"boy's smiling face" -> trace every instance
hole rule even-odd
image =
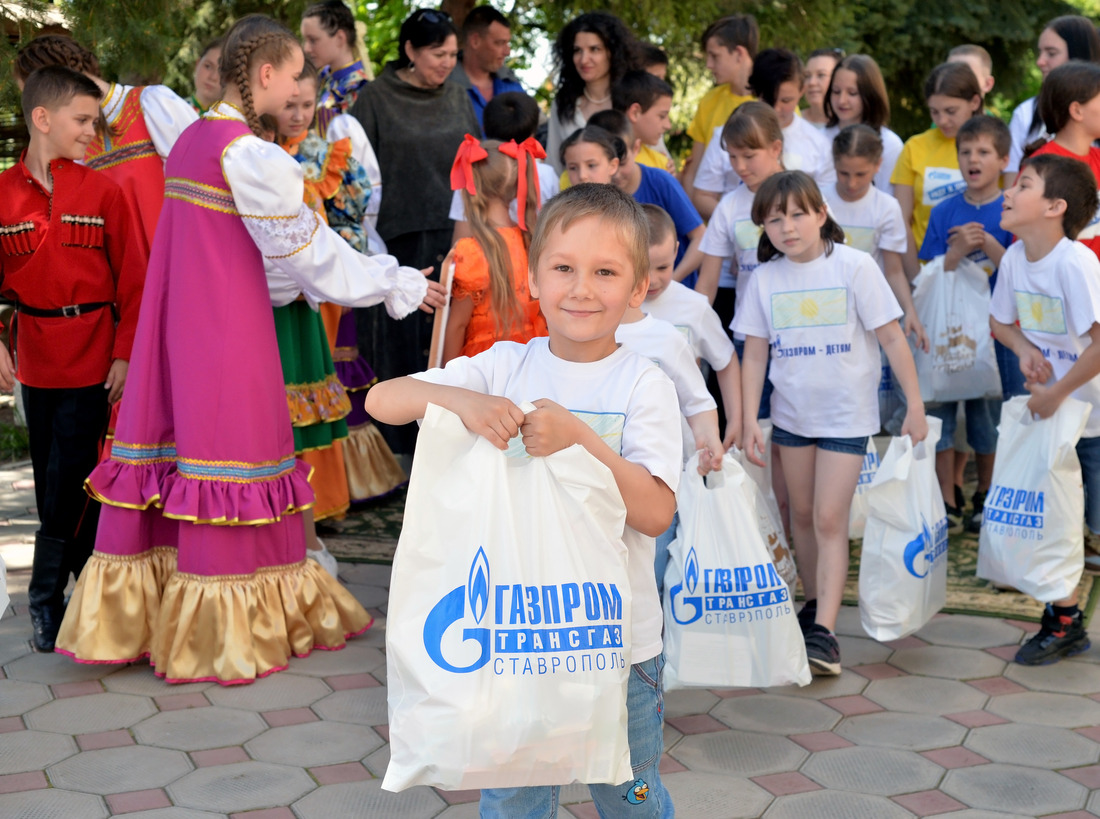
[[[1014,185],[1005,192],[1000,226],[1004,229],[1018,234],[1021,229],[1039,222],[1056,208],[1057,202],[1046,198],[1044,180],[1031,166],[1027,166],[1021,172]],[[1059,210],[1057,217],[1061,219]]]
[[[43,107],[37,108],[32,113],[32,119],[37,130],[48,145],[51,158],[64,158],[72,160],[82,160],[88,145],[95,137],[95,125],[98,119],[100,110],[98,100],[90,96],[77,94],[67,103],[52,110]]]
[[[648,275],[636,283],[631,254],[615,226],[596,216],[587,216],[574,221],[563,231],[560,224],[554,227],[547,237],[545,247],[530,277],[531,295],[538,299],[548,327],[551,351],[558,357],[569,361],[588,362],[600,360],[616,350],[615,332],[628,307],[638,307],[644,299],[648,286]]]

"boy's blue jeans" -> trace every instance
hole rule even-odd
[[[658,769],[663,751],[663,694],[661,688],[664,659],[662,654],[647,661],[632,665],[628,685],[628,738],[633,780],[618,785],[590,784],[589,788],[600,816],[604,819],[619,817],[626,819],[664,819],[675,816],[669,793],[660,780]],[[482,789],[480,801],[480,816],[484,819],[553,819],[558,813],[559,786],[535,786],[537,787]]]
[[[1085,502],[1085,519],[1089,532],[1093,534],[1100,534],[1100,437],[1082,437],[1076,445],[1076,451],[1082,468]]]

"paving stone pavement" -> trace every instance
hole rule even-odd
[[[885,645],[866,638],[855,608],[843,610],[838,626],[845,668],[841,678],[821,679],[802,689],[681,690],[667,694],[663,776],[682,819],[731,819],[738,817],[851,819],[1039,817],[1100,817],[1100,647],[1051,667],[1027,668],[1010,663],[1012,653],[1035,624],[960,615],[940,615],[913,637]],[[297,819],[363,817],[370,819],[463,819],[477,816],[477,791],[450,792],[421,787],[392,795],[379,787],[389,758],[386,700],[385,627],[389,566],[340,564],[340,577],[376,617],[376,626],[341,652],[319,652],[249,686],[226,688],[207,683],[170,686],[155,678],[148,666],[81,666],[61,656],[31,654],[26,599],[34,527],[33,490],[26,465],[0,471],[0,553],[8,567],[13,606],[0,621],[0,819],[84,819],[123,815],[145,819]],[[561,818],[594,819],[597,814],[584,785],[563,787]]]

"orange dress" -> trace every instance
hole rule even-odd
[[[488,262],[477,241],[472,238],[463,238],[456,243],[454,261],[455,267],[452,290],[453,299],[470,298],[473,302],[473,311],[466,329],[465,339],[460,356],[472,356],[490,348],[497,341],[505,340],[525,343],[532,338],[547,335],[548,331],[537,300],[531,297],[528,286],[528,258],[521,230],[517,227],[496,228],[506,242],[511,260],[513,286],[521,306],[521,320],[502,332],[498,330],[497,319],[492,311]]]

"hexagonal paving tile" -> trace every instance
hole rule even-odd
[[[1067,728],[1085,727],[1100,724],[1100,702],[1086,698],[1064,694],[1029,692],[999,696],[992,699],[986,710],[1015,722],[1038,724]]]
[[[971,649],[936,646],[927,646],[916,648],[897,650],[889,659],[889,663],[912,674],[960,680],[997,676],[1004,670],[1006,663],[987,652]]]
[[[480,815],[478,802],[451,806],[438,815],[437,819],[479,819]],[[558,815],[563,815],[560,811]]]
[[[943,774],[943,769],[915,753],[902,751],[857,746],[814,753],[801,769],[802,773],[830,789],[844,790],[888,796],[932,788],[938,783]]]
[[[874,681],[869,684],[863,695],[889,710],[934,715],[943,715],[982,708],[987,699],[986,695],[963,682],[933,678],[907,676]]]
[[[360,782],[334,785],[322,787],[295,803],[293,807],[297,815],[304,819],[329,819],[333,817],[354,816],[402,817],[402,819],[427,819],[441,812],[446,804],[434,791],[425,787],[417,787],[396,793],[381,790],[380,779]]]
[[[911,819],[912,814],[895,803],[883,797],[837,791],[818,791],[779,797],[763,815],[765,819],[837,819],[841,816],[845,819]]]
[[[289,668],[293,673],[316,677],[325,677],[339,674],[371,672],[385,663],[384,655],[376,648],[364,645],[354,638],[349,640],[345,648],[335,651],[315,650],[306,658],[290,658]]]
[[[168,793],[174,803],[186,807],[230,813],[287,805],[314,789],[317,785],[306,772],[300,768],[253,761],[197,769],[167,787]],[[331,815],[354,815],[351,813],[337,813]]]
[[[1029,817],[1017,814],[970,809],[962,811],[953,812],[927,817],[924,819],[1029,819]]]
[[[388,590],[378,586],[365,585],[352,583],[347,583],[346,588],[364,608],[368,609],[375,608],[385,603],[388,597]]]
[[[836,634],[841,635],[865,638],[868,636],[862,626],[859,608],[856,606],[841,606],[838,614],[834,631]],[[801,602],[797,605],[801,609]]]
[[[885,662],[893,652],[893,649],[867,637],[862,637],[838,635],[837,639],[840,648],[842,661],[847,667]]]
[[[3,734],[0,740],[0,775],[39,770],[77,753],[79,749],[71,736],[27,730]],[[6,684],[0,681],[0,686]]]
[[[245,748],[251,757],[263,761],[308,767],[357,761],[383,745],[382,739],[371,729],[363,726],[326,722],[313,722],[277,728],[267,731],[245,744]]]
[[[1096,790],[1092,792],[1087,804],[1087,808],[1092,814],[1100,815],[1100,790]]]
[[[2,684],[3,692],[0,698],[0,717],[19,716],[34,708],[47,702],[52,698],[49,688],[44,684],[24,682],[16,680],[5,680]]]
[[[389,588],[392,567],[388,564],[340,564],[339,573],[342,580],[347,583],[379,586]]]
[[[679,689],[672,691],[666,692],[664,696],[664,714],[665,718],[706,713],[719,702],[720,698],[706,689]]]
[[[182,752],[139,746],[128,746],[116,748],[83,752],[58,763],[46,771],[53,786],[103,795],[163,787],[193,769],[189,759]]]
[[[147,664],[138,664],[133,666],[123,667],[102,680],[108,691],[154,697],[200,692],[214,687],[215,683],[186,683],[169,685],[155,675],[152,668]]]
[[[5,665],[31,653],[29,638],[30,632],[29,621],[26,621],[26,629],[19,632],[19,636],[6,636],[0,639],[0,666]]]
[[[845,720],[835,729],[835,733],[850,740],[858,745],[867,745],[913,751],[921,751],[958,745],[966,735],[967,729],[958,723],[936,716],[887,712],[880,712],[851,717]]]
[[[119,666],[111,664],[84,664],[75,662],[62,654],[52,653],[45,654],[31,653],[6,665],[4,670],[8,678],[40,683],[55,684],[100,679],[117,671]]]
[[[754,696],[734,698],[723,700],[711,710],[711,716],[734,728],[750,731],[757,731],[782,735],[829,730],[839,721],[840,715],[834,710],[816,701],[802,698],[764,694]]]
[[[207,697],[214,705],[262,711],[308,706],[331,693],[331,689],[319,679],[290,673],[281,673],[257,680],[250,685],[220,686],[205,693]]]
[[[1014,811],[1026,805],[1032,815],[1071,811],[1083,806],[1088,795],[1087,789],[1075,782],[1054,772],[996,763],[948,771],[939,789],[962,802],[976,808],[994,811]]]
[[[109,816],[107,807],[102,798],[94,795],[72,792],[53,788],[0,795],[0,815],[7,817],[17,817],[31,819],[96,819]]]
[[[693,771],[748,777],[797,769],[808,755],[807,751],[784,737],[743,732],[733,730],[685,737],[668,753]]]
[[[247,711],[212,706],[204,708],[163,712],[133,727],[135,738],[142,744],[170,748],[183,751],[193,751],[241,744],[267,730],[267,725],[258,714]]]
[[[1011,663],[1004,673],[1004,676],[1032,690],[1071,694],[1091,694],[1100,692],[1100,666],[1089,663],[1060,663],[1055,665],[1035,666],[1027,666]]]
[[[759,817],[772,800],[773,795],[746,779],[688,771],[662,775],[662,781],[668,789],[677,815],[694,819],[752,819]]]
[[[1100,746],[1071,730],[1046,726],[1009,723],[972,729],[964,745],[994,762],[1015,764],[1052,770],[1086,765],[1100,760]]]
[[[332,694],[314,704],[313,710],[324,719],[370,726],[382,724],[388,722],[387,694],[389,690],[385,687],[340,691]]]
[[[948,617],[934,618],[917,632],[915,636],[935,645],[980,649],[1019,643],[1023,633],[1022,629],[1008,624],[1002,620],[980,616],[952,615]]]
[[[766,693],[779,695],[805,697],[813,699],[821,699],[858,694],[864,690],[868,683],[867,679],[844,668],[839,676],[833,677],[816,676],[808,686],[800,687],[795,685],[769,688],[765,689]]]
[[[225,814],[218,814],[195,810],[176,806],[139,812],[131,815],[135,819],[224,819]]]
[[[25,719],[28,728],[57,732],[66,734],[100,732],[130,727],[157,711],[151,699],[135,695],[103,693],[52,701],[26,714]]]

